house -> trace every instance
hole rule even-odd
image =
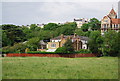
[[[88,49],[87,43],[88,43],[89,38],[87,37],[81,36],[75,35],[77,34],[72,35],[68,35],[68,36],[61,34],[62,35],[51,39],[50,38],[50,42],[47,42],[46,48],[49,50],[45,50],[48,52],[54,52],[57,48],[62,47],[63,47],[67,40],[68,39],[70,39],[72,42],[74,49],[74,50],[78,51],[76,50],[83,49]],[[45,48],[41,48],[44,49],[45,49]]]
[[[114,30],[118,32],[120,29],[120,19],[118,17],[117,19],[117,14],[114,10],[113,7],[110,12],[106,17],[105,15],[101,21],[101,33],[103,36],[104,32],[105,32],[109,30]]]
[[[82,25],[86,23],[88,23],[88,19],[82,18],[78,19],[80,18],[76,19],[74,19],[74,22],[76,22],[78,28],[81,28]]]

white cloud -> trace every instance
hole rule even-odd
[[[108,14],[112,7],[113,4],[116,12],[117,8],[117,2],[20,2],[12,3],[6,2],[4,3],[3,4],[3,23],[9,23],[20,24],[24,24],[41,23],[56,22],[60,22],[73,21],[74,18],[91,18],[95,17],[99,19],[100,19],[104,16]]]

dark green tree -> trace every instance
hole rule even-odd
[[[99,30],[101,27],[100,23],[101,25],[101,23],[98,19],[94,18],[90,19],[90,22],[88,23],[89,25],[89,29],[94,30]]]
[[[84,32],[79,28],[78,27],[75,31],[76,34],[80,36],[85,36],[85,32]]]
[[[86,23],[82,25],[81,28],[84,32],[88,31],[89,27],[89,24]]]
[[[60,34],[69,35],[74,34],[76,27],[77,29],[77,24],[74,22],[70,22],[72,23],[67,23],[62,25],[56,30],[59,34],[60,36]]]
[[[46,30],[54,30],[59,27],[56,23],[49,23],[45,25],[43,29]]]
[[[66,47],[66,52],[69,53],[75,52],[74,51],[74,47],[73,49],[72,41],[69,39],[67,39],[66,43],[64,45],[65,49]]]
[[[31,24],[30,26],[30,30],[35,31],[35,30],[38,26],[35,24]]]
[[[120,37],[119,39],[120,35],[120,32],[117,33],[116,31],[109,31],[105,33],[104,38],[103,51],[104,56],[105,55],[112,56],[118,56],[120,48]]]
[[[103,38],[102,40],[101,33],[98,31],[94,31],[92,32],[91,32],[90,36],[90,40],[88,42],[89,48],[92,52],[93,53],[101,53],[101,49],[103,42]]]
[[[26,44],[27,48],[28,48],[32,51],[36,51],[39,46],[39,44],[40,38],[38,37],[34,37],[30,39],[29,39],[27,43]]]
[[[6,35],[4,34],[5,32],[7,37],[11,43],[12,46],[14,43],[23,42],[25,39],[25,35],[27,35],[23,32],[21,27],[20,26],[12,25],[8,25],[10,24],[6,25],[2,25],[2,30],[4,31],[3,34]],[[8,43],[7,45],[9,45]],[[4,41],[4,40],[3,39],[3,41]]]

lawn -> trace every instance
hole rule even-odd
[[[118,58],[116,57],[102,57],[98,58],[96,57],[92,57],[74,58],[67,58],[43,57],[5,57],[3,58],[2,59],[2,72],[3,70],[2,78],[5,79],[117,79],[118,77]]]

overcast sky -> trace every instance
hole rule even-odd
[[[19,2],[14,2],[14,0],[11,1],[11,2],[8,0],[7,2],[3,1],[2,6],[2,23],[5,24],[13,24],[20,25],[35,24],[39,24],[53,22],[62,22],[73,21],[74,18],[85,18],[89,19],[95,17],[101,20],[103,16],[107,15],[110,11],[113,4],[113,7],[118,14],[118,1],[114,1],[98,2],[100,1],[96,2],[94,1],[88,2],[76,1],[76,2],[71,1],[67,2],[53,1],[50,2],[46,1],[37,2],[29,1],[24,2],[24,1]]]

